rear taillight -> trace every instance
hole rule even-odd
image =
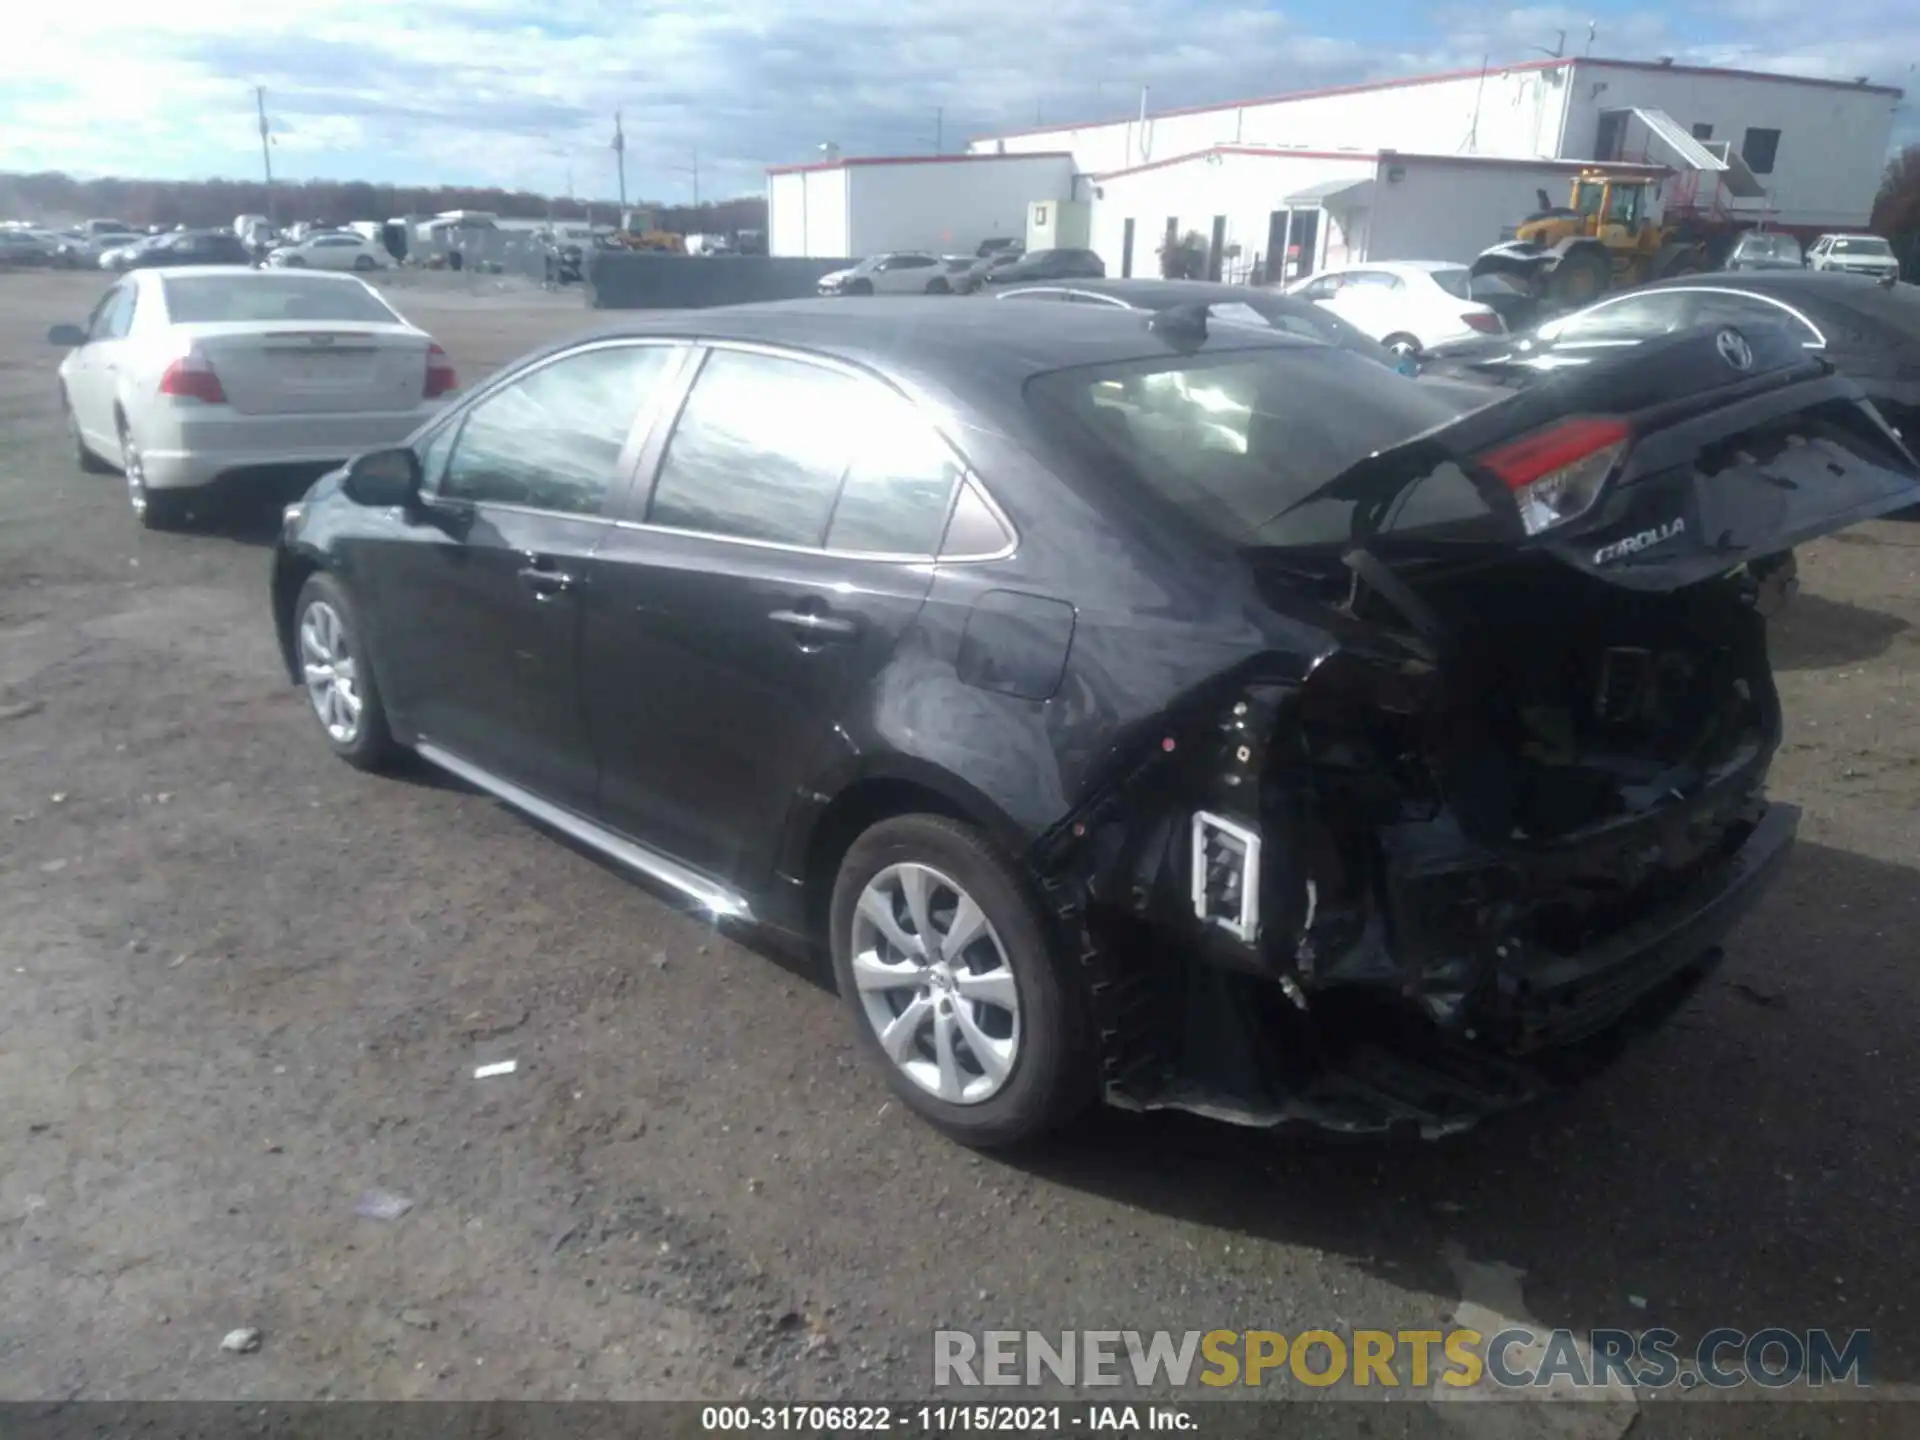
[[[427,366],[424,393],[424,397],[430,399],[447,394],[457,389],[458,384],[457,375],[446,352],[436,343],[430,345],[427,355]]]
[[[1631,428],[1620,420],[1602,417],[1574,417],[1480,454],[1479,462],[1499,476],[1514,494],[1527,532],[1534,535],[1585,512],[1595,502],[1607,477],[1632,440]]]
[[[221,381],[206,357],[197,350],[189,350],[186,354],[173,360],[162,373],[159,384],[159,393],[178,398],[191,399],[210,404],[226,404],[227,400]]]
[[[1496,313],[1482,311],[1465,313],[1461,318],[1470,329],[1483,334],[1497,334],[1504,333],[1504,324]]]

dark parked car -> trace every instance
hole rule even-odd
[[[1213,321],[1267,328],[1345,348],[1408,375],[1419,373],[1417,356],[1398,356],[1345,320],[1313,302],[1272,291],[1205,281],[1142,278],[996,286],[995,298],[1090,304],[1153,312],[1200,305]]]
[[[408,749],[719,917],[789,930],[827,948],[860,1043],[910,1107],[970,1144],[1008,1143],[1062,1121],[1097,1094],[1128,1108],[1185,1107],[1247,1123],[1449,1131],[1583,1067],[1687,992],[1788,854],[1797,814],[1763,790],[1782,718],[1744,560],[1914,501],[1920,470],[1848,379],[1777,331],[1756,333],[1737,364],[1719,331],[1682,334],[1458,418],[1414,381],[1348,351],[1189,314],[906,298],[866,307],[815,301],[633,317],[510,366],[399,448],[362,456],[290,507],[274,556],[270,599],[286,664],[339,756],[370,769]]]
[[[1724,268],[1729,272],[1783,270],[1798,270],[1805,267],[1806,261],[1799,241],[1791,234],[1750,230],[1741,234],[1728,254]]]
[[[1789,270],[1709,274],[1675,278],[1609,297],[1581,310],[1559,316],[1526,334],[1487,337],[1447,344],[1428,352],[1424,372],[1508,386],[1532,386],[1544,378],[1694,326],[1784,327],[1811,351],[1822,354],[1855,380],[1909,442],[1920,436],[1920,287],[1797,268]]]
[[[1015,264],[1023,257],[1019,249],[1004,249],[994,251],[978,259],[961,275],[954,278],[952,283],[956,294],[973,294],[985,285],[988,275]]]
[[[244,241],[229,231],[209,230],[175,232],[156,237],[127,256],[121,269],[202,265],[253,265],[254,257]]]
[[[990,285],[1055,280],[1101,278],[1105,277],[1105,264],[1096,253],[1089,249],[1062,249],[1028,251],[1010,264],[987,268],[982,277],[985,283]]]

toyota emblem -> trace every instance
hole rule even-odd
[[[1753,362],[1753,354],[1749,343],[1739,331],[1731,328],[1721,329],[1716,337],[1716,347],[1720,355],[1732,369],[1743,372],[1751,369]]]

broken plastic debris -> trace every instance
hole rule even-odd
[[[398,1220],[413,1208],[414,1202],[411,1198],[377,1189],[371,1189],[362,1194],[355,1206],[355,1213],[363,1217],[384,1221]]]
[[[1627,1298],[1630,1305],[1635,1308],[1644,1310],[1648,1303],[1646,1298],[1642,1296],[1629,1294]]]
[[[229,1332],[221,1341],[221,1349],[230,1353],[243,1354],[255,1352],[260,1348],[263,1338],[262,1331],[254,1327],[243,1327]]]
[[[517,1060],[507,1060],[477,1066],[474,1072],[475,1080],[516,1073],[517,1068]]]

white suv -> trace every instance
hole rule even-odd
[[[1878,278],[1891,277],[1898,279],[1899,262],[1887,240],[1879,236],[1859,234],[1831,234],[1819,237],[1807,253],[1807,263],[1813,270],[1828,270],[1869,275]]]

